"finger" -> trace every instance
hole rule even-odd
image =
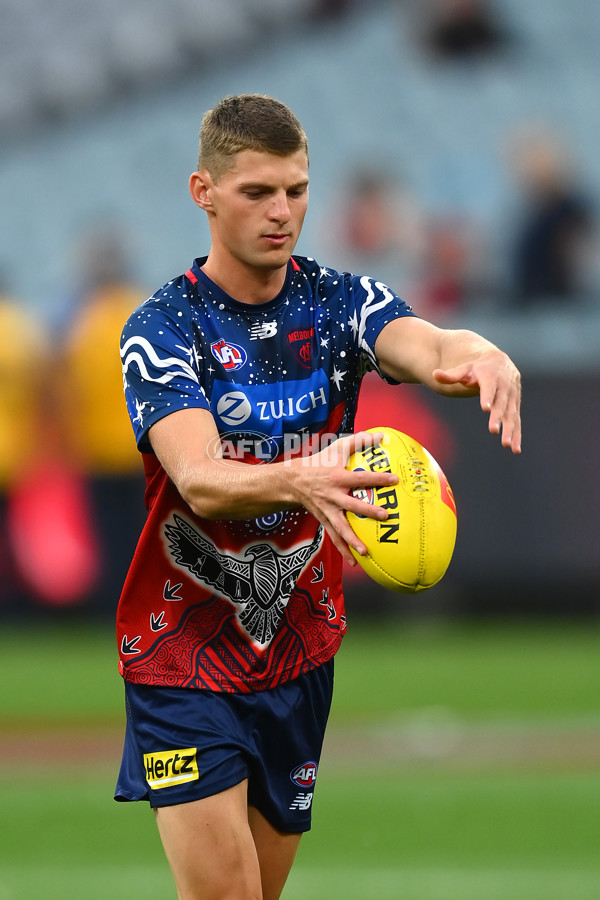
[[[480,403],[481,409],[485,412],[491,413],[494,400],[494,393],[486,386],[482,386],[484,387],[480,387]]]
[[[513,432],[511,442],[511,449],[514,454],[520,454],[522,451],[522,432],[521,428],[520,415]]]
[[[338,501],[341,508],[359,515],[382,520],[388,518],[388,509],[360,496],[360,492],[370,489],[392,487],[399,483],[399,478],[397,474],[388,472],[374,472],[360,468],[352,470],[346,470],[343,475],[342,483],[345,493]]]
[[[385,437],[384,432],[372,432],[360,431],[343,439],[344,446],[344,450],[347,451],[345,462],[353,453],[381,443]]]
[[[381,442],[384,437],[384,433],[370,433],[362,431],[336,440],[324,447],[321,451],[305,457],[311,465],[319,466],[324,464],[329,468],[338,467],[345,468],[350,457],[355,453]]]
[[[367,548],[353,530],[342,508],[337,505],[328,504],[326,508],[312,510],[313,514],[320,521],[335,547],[345,560],[354,566],[356,561],[350,549],[351,546],[360,556],[367,554]],[[347,495],[343,494],[341,498],[346,499]]]
[[[502,435],[502,446],[512,449],[512,452],[517,454],[521,453],[521,439],[522,441],[520,410],[519,402],[515,402],[511,404],[504,421]]]
[[[343,504],[343,509],[356,515],[368,518],[373,518],[382,521],[388,518],[389,511],[385,508],[376,504],[348,494]]]
[[[511,428],[503,427],[501,442],[502,446],[511,449],[514,454],[521,454],[521,437],[520,428]]]
[[[342,478],[343,484],[349,491],[355,488],[368,487],[392,486],[398,483],[398,475],[390,472],[374,472],[370,470],[359,468],[354,469],[348,469],[344,472]]]
[[[350,545],[342,539],[335,529],[332,528],[327,530],[334,545],[345,560],[353,566],[357,566],[357,562],[350,549]],[[351,546],[362,556],[366,553],[366,549],[361,542],[354,540]]]
[[[505,447],[510,447],[515,452],[520,452],[521,438],[520,405],[520,384],[518,380],[506,386],[505,384],[496,387],[496,393],[490,407],[489,429],[491,433],[496,434],[502,433],[501,444]],[[484,408],[487,404],[481,403]]]
[[[514,453],[521,453],[521,423],[519,410],[517,405],[513,403],[509,403],[503,411],[499,411],[499,404],[495,404],[490,414],[489,427],[490,434],[502,434],[501,443],[503,447],[511,448]]]
[[[354,532],[344,514],[340,513],[337,524],[330,520],[323,523],[333,543],[341,554],[351,565],[356,566],[356,561],[350,549],[351,546],[361,557],[367,553],[367,548]]]
[[[501,420],[505,408],[508,395],[506,389],[503,389],[501,380],[495,374],[484,371],[480,372],[478,384],[481,410],[490,413],[491,420],[498,424]]]
[[[489,431],[493,434],[500,434],[505,419],[507,406],[508,396],[506,391],[497,387],[492,401],[487,403],[489,410],[489,424],[488,422]]]

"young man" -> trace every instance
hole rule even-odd
[[[345,471],[345,463],[355,447],[375,442],[373,435],[351,434],[361,376],[370,367],[396,382],[421,382],[449,397],[478,395],[490,427],[513,452],[520,453],[519,374],[507,355],[470,331],[443,331],[417,318],[390,288],[369,278],[339,273],[292,254],[301,230],[308,202],[308,153],[305,132],[286,106],[268,97],[245,95],[226,98],[203,117],[198,168],[190,177],[191,198],[207,214],[211,231],[210,253],[161,289],[131,316],[123,331],[121,351],[128,409],[146,468],[148,517],[125,584],[118,609],[118,638],[127,699],[127,733],[116,799],[147,799],[155,809],[159,831],[182,900],[275,900],[280,896],[303,831],[310,827],[311,804],[332,687],[332,661],[346,626],[341,589],[342,557],[354,562],[349,547],[366,552],[345,518],[345,509],[384,519],[387,513],[352,496],[354,488],[395,483],[394,475]],[[341,436],[333,448],[325,446],[332,435]]]

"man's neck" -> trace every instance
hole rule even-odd
[[[274,269],[257,269],[238,263],[227,267],[219,266],[209,253],[206,263],[202,267],[203,272],[222,290],[235,300],[246,303],[259,305],[268,302],[278,295],[282,289],[285,282],[287,271],[287,265]]]

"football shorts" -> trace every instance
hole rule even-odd
[[[333,690],[333,659],[304,675],[269,690],[246,694],[236,694],[192,689],[146,686],[125,682],[127,724],[122,762],[114,798],[120,801],[148,800],[152,807],[168,806],[192,801],[217,794],[248,778],[248,803],[257,808],[274,827],[283,832],[299,833],[310,829],[313,796],[322,746]]]

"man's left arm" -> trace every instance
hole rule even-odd
[[[489,414],[489,431],[494,434],[501,434],[502,445],[511,448],[513,453],[521,453],[521,425],[520,414],[521,386],[520,373],[508,355],[481,336],[471,331],[442,329],[417,317],[404,317],[393,320],[383,328],[375,342],[375,354],[381,370],[398,381],[424,384],[436,392],[451,397],[467,397],[479,395],[482,410]]]

